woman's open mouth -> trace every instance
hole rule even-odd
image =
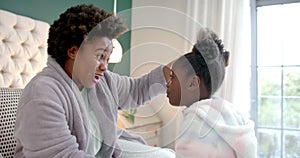
[[[95,83],[99,82],[100,78],[102,75],[100,74],[95,74],[94,78],[93,79],[94,84]]]

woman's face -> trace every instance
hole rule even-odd
[[[90,88],[96,84],[104,74],[104,73],[107,69],[109,59],[113,49],[112,42],[109,38],[105,37],[94,37],[93,39],[87,40],[82,43],[78,51],[75,62],[74,63],[73,69],[72,78],[80,89],[84,87]]]

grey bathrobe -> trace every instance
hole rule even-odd
[[[72,80],[54,59],[49,58],[47,65],[37,76],[33,78],[25,88],[21,97],[17,111],[17,117],[15,127],[15,138],[17,142],[15,154],[15,157],[58,158],[62,157],[83,158],[94,157],[86,154],[89,137],[86,106],[78,88]],[[139,78],[131,78],[123,76],[107,71],[98,83],[92,88],[88,89],[88,97],[91,105],[98,120],[103,140],[100,154],[102,158],[118,157],[121,151],[117,147],[116,140],[118,137],[116,126],[117,120],[117,112],[118,108],[126,109],[136,107],[165,91],[165,81],[162,71],[162,65],[149,73]]]

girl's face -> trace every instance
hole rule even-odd
[[[167,84],[167,96],[169,99],[169,103],[172,105],[176,106],[180,106],[181,95],[181,91],[180,82],[177,76],[171,68],[169,74],[170,72],[169,78]]]
[[[72,78],[75,82],[76,83],[80,90],[84,87],[90,88],[91,87],[97,83],[104,74],[104,73],[107,69],[109,59],[113,49],[112,42],[109,38],[105,37],[94,37],[93,39],[85,41],[82,43],[78,51],[75,62],[74,63],[73,69]]]
[[[176,64],[176,61],[172,69],[169,70],[170,72],[169,78],[167,84],[167,97],[169,98],[169,102],[171,105],[178,106],[189,106],[193,103],[199,100],[200,93],[199,88],[199,81],[197,76],[195,80],[196,75],[192,75],[187,72],[187,68],[182,66],[181,64]]]

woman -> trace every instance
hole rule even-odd
[[[120,108],[134,108],[153,98],[156,95],[163,92],[165,88],[165,81],[163,70],[163,66],[158,67],[148,74],[136,79],[123,76],[107,71],[108,61],[113,49],[112,40],[122,34],[126,29],[121,19],[104,10],[95,7],[91,5],[79,5],[70,8],[60,15],[59,19],[52,24],[49,31],[48,48],[49,57],[46,68],[31,80],[24,90],[18,106],[15,128],[15,136],[17,143],[14,157],[79,157],[77,158],[100,157],[106,158],[113,157],[121,157],[122,150],[125,152],[133,146],[141,147],[147,149],[149,155],[157,154],[163,157],[174,157],[171,151],[159,148],[155,148],[138,143],[134,143],[127,141],[118,141],[120,135],[127,136],[127,139],[135,138],[129,134],[125,135],[117,132],[116,126],[117,118],[117,110]],[[119,143],[124,149],[119,149]],[[151,93],[148,91],[151,87]]]
[[[183,110],[184,118],[180,130],[179,137],[175,147],[176,157],[200,158],[256,158],[256,153],[257,141],[255,135],[253,121],[249,120],[236,111],[231,103],[222,99],[213,96],[223,82],[225,74],[225,68],[228,64],[229,52],[224,50],[222,42],[214,32],[206,28],[200,30],[197,41],[194,45],[192,52],[186,54],[182,56],[172,65],[167,86],[167,94],[170,104],[177,106],[186,106],[187,108]]]

